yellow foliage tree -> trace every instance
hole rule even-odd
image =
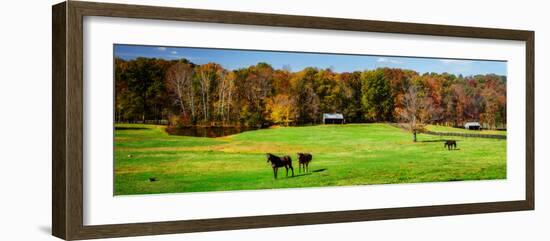
[[[283,124],[287,126],[294,122],[297,116],[297,112],[295,102],[293,98],[288,95],[284,94],[279,94],[272,98],[267,101],[266,110],[268,114],[268,119],[274,123],[279,124]]]

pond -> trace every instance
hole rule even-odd
[[[248,127],[200,127],[194,126],[192,127],[184,127],[178,128],[172,127],[166,128],[167,133],[171,135],[189,136],[200,137],[207,137],[211,138],[227,136],[237,134],[245,131],[256,130],[260,128]]]

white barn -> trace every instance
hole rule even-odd
[[[339,113],[324,113],[323,116],[323,124],[344,124],[345,122],[343,114]]]
[[[468,122],[466,123],[465,123],[464,127],[466,128],[464,129],[473,130],[480,130],[481,128],[481,127],[480,123],[476,122]]]

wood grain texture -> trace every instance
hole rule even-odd
[[[66,91],[66,73],[65,69],[66,65],[66,23],[65,19],[66,3],[60,3],[52,7],[52,199],[52,234],[57,237],[66,238],[66,197],[66,165],[65,151],[66,143],[65,141],[66,127],[65,95]]]
[[[52,229],[55,236],[69,240],[193,232],[302,225],[422,217],[527,210],[534,210],[534,32],[530,31],[407,23],[285,15],[188,9],[117,4],[70,1],[53,6],[52,27],[53,25],[52,57],[53,107],[52,196]],[[355,31],[478,38],[526,41],[526,92],[527,102],[526,121],[526,200],[514,200],[499,202],[413,207],[309,213],[178,221],[90,226],[83,226],[83,20],[84,16],[100,16],[233,24]]]
[[[534,172],[535,164],[534,158],[535,152],[535,83],[534,79],[535,67],[535,32],[530,32],[525,40],[526,42],[526,118],[526,184],[526,201],[529,205],[530,209],[534,209],[535,205],[535,170]]]
[[[166,234],[241,229],[304,225],[366,221],[411,218],[456,215],[510,211],[517,211],[530,209],[524,201],[512,201],[505,202],[451,205],[416,207],[362,210],[293,214],[229,218],[209,219],[184,221],[162,222],[89,226],[84,227],[79,237],[84,239],[146,235]]]
[[[67,194],[69,197],[67,200],[67,211],[69,215],[67,217],[68,228],[67,233],[67,239],[77,239],[81,230],[83,229],[83,23],[83,16],[78,6],[69,1],[67,8],[67,29],[68,33],[67,40],[67,90],[66,94],[67,130],[66,138],[67,144],[66,155],[67,161],[66,165],[67,171]]]
[[[501,39],[512,40],[524,40],[529,36],[530,31],[502,29],[426,24],[367,20],[321,17],[288,15],[244,12],[209,10],[176,8],[154,6],[134,5],[85,2],[73,2],[72,3],[82,9],[83,14],[89,16],[100,16],[167,20],[218,23],[267,26],[307,28],[336,30],[359,31],[424,35]]]

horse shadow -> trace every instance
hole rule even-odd
[[[301,173],[294,176],[289,177],[289,178],[293,178],[306,176],[311,175],[314,173],[317,173],[322,172],[327,170],[327,168],[321,168],[323,169],[318,169],[305,173]]]
[[[445,139],[439,139],[435,140],[421,140],[418,142],[427,143],[440,142],[444,142],[448,140]]]
[[[440,142],[444,142],[450,139],[438,139],[434,140],[421,140],[417,142],[427,143]],[[461,140],[456,140],[454,141],[458,142]]]

